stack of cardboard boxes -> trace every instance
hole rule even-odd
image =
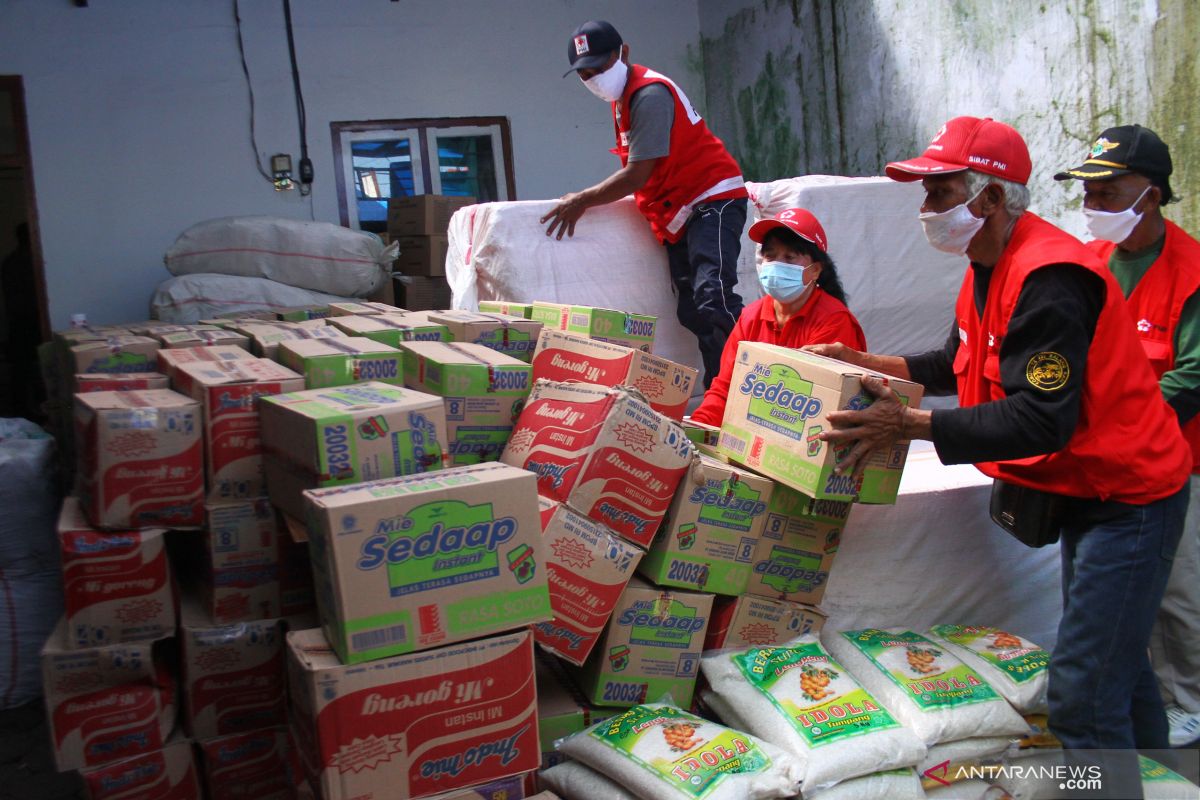
[[[450,307],[450,294],[445,275],[445,266],[448,248],[448,230],[450,219],[457,210],[476,202],[470,197],[454,197],[427,194],[407,197],[391,198],[388,203],[387,239],[398,244],[400,253],[393,268],[404,275],[400,305],[413,310],[444,309]]]

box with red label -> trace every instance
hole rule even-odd
[[[691,703],[713,602],[713,595],[654,587],[635,576],[622,594],[599,643],[582,669],[569,668],[588,702],[602,706],[631,706],[658,700],[668,695],[680,708],[688,708]]]
[[[279,727],[258,730],[197,742],[208,792],[208,800],[293,800],[296,790],[292,783],[293,778],[289,766],[289,747],[286,729]]]
[[[252,359],[257,357],[242,347],[227,345],[219,345],[210,347],[196,347],[170,348],[159,350],[157,356],[157,364],[159,372],[166,374],[174,387],[175,371],[180,364],[200,362],[205,363],[223,363],[236,360]]]
[[[771,494],[761,535],[755,548],[752,571],[745,593],[813,605],[819,604],[824,594],[846,521],[852,507],[850,502],[814,499],[778,482]]]
[[[74,376],[75,383],[74,392],[123,391],[157,389],[168,389],[168,378],[163,374],[156,372],[137,372],[135,373],[102,373],[80,374]]]
[[[61,549],[68,646],[80,648],[159,638],[172,635],[175,629],[176,593],[164,541],[165,529],[150,529],[101,532],[87,523],[76,497],[67,497],[64,501],[57,526]]]
[[[204,464],[201,435],[202,417],[198,402],[171,390],[147,390],[143,391],[82,393],[75,396],[75,425],[78,448],[77,493],[86,516],[95,527],[118,529],[146,527],[197,527],[203,522]]]
[[[281,620],[262,620],[215,626],[196,603],[186,603],[181,621],[182,687],[185,730],[192,739],[204,739],[286,724],[284,673],[284,628]]]
[[[678,485],[695,458],[695,448],[677,424],[658,413],[625,389],[537,380],[500,459],[504,462],[537,473],[539,494],[566,504],[611,528],[626,539],[644,547],[651,543]]]
[[[540,758],[532,635],[525,630],[353,666],[343,666],[318,629],[288,633],[289,690],[292,702],[292,727],[307,777],[325,800],[391,800],[398,797],[421,798],[538,769]]]
[[[167,639],[82,649],[68,648],[64,618],[42,648],[40,655],[44,694],[56,765],[59,771],[89,767],[159,750],[166,744],[176,722],[175,680],[167,666]]]
[[[153,371],[156,361],[156,355],[161,346],[157,340],[148,337],[122,334],[105,336],[102,340],[84,341],[69,347],[71,367],[69,374],[94,373],[121,373]]]
[[[677,420],[682,417],[697,381],[698,371],[692,367],[681,365],[640,350],[575,334],[546,329],[539,338],[532,362],[534,378],[565,382],[578,382],[611,386],[624,385],[636,388],[656,411]]]
[[[616,603],[643,555],[643,551],[622,539],[603,525],[573,511],[562,503],[539,497],[547,575],[554,619],[534,624],[535,640],[545,649],[578,666],[583,664],[602,632]]]
[[[258,409],[258,398],[304,389],[304,381],[299,375],[269,359],[253,358],[222,363],[200,362],[177,365],[174,382],[176,390],[192,397],[201,403],[203,410],[207,501],[217,502],[262,496],[266,493]]]
[[[151,798],[166,800],[202,800],[203,795],[190,741],[178,738],[159,750],[97,767],[80,770],[88,800],[147,800]]]
[[[284,558],[296,545],[280,524],[275,510],[266,497],[206,506],[207,522],[203,536],[205,548],[201,584],[203,606],[213,622],[221,624],[284,616],[282,601],[282,571]]]
[[[746,595],[738,598],[716,598],[705,642],[705,650],[725,648],[780,645],[806,633],[819,633],[827,617],[820,609],[787,601]]]

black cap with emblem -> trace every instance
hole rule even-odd
[[[614,27],[606,21],[588,21],[579,26],[571,37],[568,47],[568,56],[571,67],[564,76],[582,69],[595,69],[604,65],[613,51],[621,47],[623,39]]]
[[[1131,173],[1142,174],[1162,187],[1168,199],[1172,194],[1167,179],[1173,171],[1173,167],[1169,149],[1154,131],[1139,125],[1126,125],[1108,128],[1095,141],[1089,150],[1087,159],[1079,166],[1056,174],[1054,178],[1059,181],[1071,179],[1088,180],[1104,180]]]

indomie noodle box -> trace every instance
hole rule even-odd
[[[405,478],[377,481],[350,487],[307,492],[310,544],[322,625],[329,642],[346,664],[425,649],[514,628],[551,617],[534,476],[503,464],[479,464]]]
[[[626,389],[538,380],[535,384],[500,460],[536,473],[540,495],[565,503],[609,527],[628,540],[644,547],[651,542],[679,484],[692,462],[696,450],[677,424],[656,412]]]
[[[537,769],[541,759],[532,635],[526,630],[377,661],[365,667],[345,667],[330,649],[318,630],[289,633],[289,686],[293,707],[293,729],[306,776],[324,800],[391,800],[395,798],[420,798]]]
[[[603,706],[630,706],[661,698],[668,694],[682,706],[690,706],[713,601],[713,595],[681,591],[668,591],[654,587],[635,577],[619,598],[608,625],[584,667],[572,672],[588,702]]]
[[[81,770],[80,776],[86,788],[86,796],[91,800],[129,800],[133,798],[169,798],[181,800],[190,800],[203,797],[191,743],[187,740],[175,736],[173,741],[160,750],[97,767]]]
[[[866,408],[874,400],[860,387],[863,374],[883,377],[906,405],[917,407],[924,391],[920,385],[804,351],[754,342],[742,342],[738,349],[718,445],[721,454],[813,497],[874,503],[894,503],[910,441],[898,440],[888,449],[875,451],[868,460],[863,478],[833,473],[838,461],[847,448],[834,448],[817,437],[830,427],[825,415],[834,410]]]

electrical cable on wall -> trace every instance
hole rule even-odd
[[[313,180],[313,167],[308,155],[306,128],[306,114],[296,56],[290,4],[290,0],[283,0],[288,46],[292,72],[299,128],[300,146],[299,179],[301,195],[307,196],[311,191],[311,184]]]
[[[255,164],[260,174],[269,182],[274,182],[273,178],[262,165],[260,153],[256,140],[255,121],[255,99],[245,55],[240,15],[239,0],[234,0],[233,7],[238,46],[242,69],[245,77],[249,97],[250,111],[250,139],[254,156]]]

